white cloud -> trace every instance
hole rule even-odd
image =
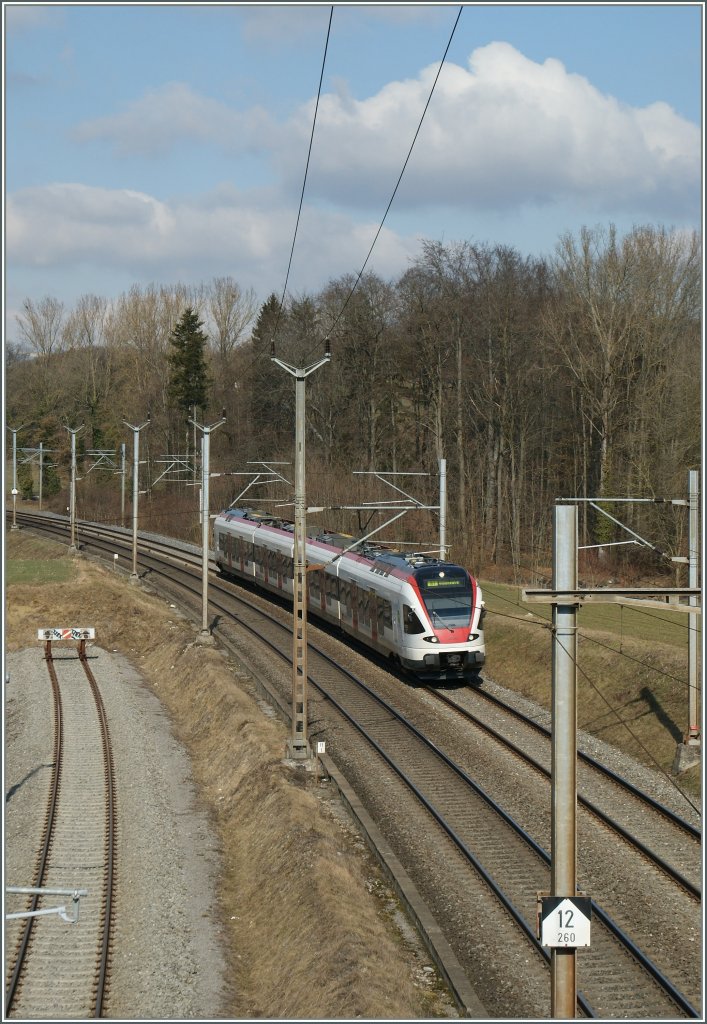
[[[472,52],[468,69],[449,63],[442,70],[396,202],[413,204],[462,202],[473,206],[502,208],[527,203],[550,203],[570,197],[607,209],[617,203],[632,209],[662,208],[668,211],[698,213],[701,145],[699,127],[682,118],[663,102],[635,109],[599,92],[585,77],[569,73],[560,61],[551,58],[539,65],[506,43],[493,43]],[[344,95],[327,94],[320,100],[309,187],[319,195],[338,202],[368,205],[373,197],[389,193],[399,174],[439,65],[425,68],[416,79],[389,83],[375,95],[360,101]],[[311,128],[313,101],[287,125],[286,141],[276,154],[283,176],[290,176],[294,134],[298,136],[300,150]]]
[[[57,184],[22,190],[6,197],[6,245],[8,262],[15,275],[22,269],[113,268],[142,280],[200,282],[220,274],[233,274],[243,285],[255,287],[259,294],[283,287],[296,216],[293,209],[284,207],[269,193],[242,193],[226,184],[201,197],[164,202],[140,192],[97,188],[76,184]],[[344,214],[307,208],[300,225],[290,286],[295,291],[316,290],[331,278],[359,268],[375,235],[377,223],[355,224]],[[417,246],[417,241],[398,238],[392,231],[383,230],[376,247],[375,268],[383,277],[396,275]]]
[[[599,92],[586,78],[569,73],[559,60],[531,61],[506,43],[493,43],[472,52],[467,67],[449,63],[443,69],[392,212],[410,235],[395,234],[388,223],[378,239],[370,268],[386,277],[398,276],[418,250],[421,226],[446,221],[459,238],[483,234],[493,242],[502,227],[513,244],[522,245],[523,223],[558,223],[558,230],[608,217],[615,221],[648,219],[697,225],[700,216],[700,130],[662,102],[635,109]],[[212,150],[265,154],[280,176],[277,188],[238,190],[230,182],[206,192],[165,200],[140,191],[91,187],[81,183],[57,183],[6,194],[6,248],[8,289],[31,279],[41,294],[52,291],[51,281],[74,276],[85,292],[95,290],[91,275],[101,273],[115,296],[126,280],[195,283],[229,273],[263,297],[283,287],[311,127],[314,99],[281,124],[259,107],[240,111],[173,81],[139,99],[118,114],[79,124],[75,132],[82,141],[106,141],[121,155],[154,156],[167,192],[177,179],[174,162],[164,158],[177,144],[200,141],[208,180],[213,181]],[[391,82],[373,96],[358,100],[342,85],[322,97],[290,284],[291,292],[314,291],[339,274],[356,272],[365,258],[409,147],[438,67],[432,64],[412,79]],[[538,243],[538,231],[528,229],[528,252]],[[222,174],[239,173],[235,159]],[[269,169],[259,180],[273,180]]]
[[[448,62],[442,70],[396,201],[396,206],[464,204],[468,208],[501,210],[573,200],[596,212],[622,210],[665,219],[699,215],[701,139],[699,127],[682,118],[663,102],[636,109],[600,92],[585,77],[570,73],[558,59],[534,62],[507,43],[495,42],[473,51],[466,68]],[[439,66],[431,64],[414,79],[390,82],[374,95],[359,101],[341,86],[321,96],[306,195],[373,212],[384,208],[399,174]],[[280,125],[261,107],[239,112],[212,98],[201,96],[184,83],[172,82],[142,97],[122,113],[82,123],[74,132],[79,140],[108,139],[120,155],[162,156],[181,141],[208,143],[227,153],[266,153],[290,195],[298,192],[312,125],[314,98],[299,108],[291,118]]]
[[[272,121],[266,111],[256,107],[244,113],[233,110],[219,101],[199,95],[188,84],[181,82],[170,82],[135,101],[123,113],[85,121],[74,128],[73,137],[80,142],[105,140],[111,143],[117,155],[125,157],[137,155],[142,156],[161,157],[181,142],[211,142],[228,151],[245,151],[258,149],[264,133],[271,131]]]

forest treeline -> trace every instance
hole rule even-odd
[[[559,497],[686,497],[688,470],[701,464],[701,249],[697,235],[643,225],[620,237],[611,224],[562,236],[551,259],[527,258],[505,245],[423,241],[418,256],[397,280],[385,281],[374,273],[331,280],[321,291],[288,299],[282,308],[275,292],[261,304],[229,276],[198,286],[135,286],[115,299],[84,295],[71,310],[52,297],[24,302],[14,342],[6,348],[6,413],[8,427],[25,424],[17,446],[52,449],[65,487],[70,441],[66,426],[86,425],[77,438],[78,451],[116,449],[133,438],[126,426],[152,419],[141,440],[146,478],[157,478],[156,460],[194,450],[194,436],[175,382],[175,331],[189,310],[203,337],[203,407],[195,410],[200,424],[228,417],[211,439],[211,472],[254,472],[253,462],[293,462],[295,382],[270,356],[300,368],[319,360],[329,338],[331,361],[306,378],[307,503],[336,506],[400,496],[371,477],[353,473],[375,470],[430,474],[397,478],[397,486],[428,504],[437,503],[439,460],[446,459],[448,499],[447,537],[453,556],[479,572],[501,564],[519,569],[548,564],[554,501]],[[671,505],[605,505],[606,510],[668,554],[686,554],[686,516]],[[581,544],[630,540],[612,520],[582,505]],[[653,559],[655,571],[668,563],[635,547],[605,548],[612,560]],[[221,477],[212,505],[239,493],[248,477]],[[420,518],[395,525],[395,536],[419,539]],[[355,521],[338,512],[333,526],[356,533]],[[106,474],[102,486],[116,491],[116,477]],[[426,533],[433,536],[437,521],[431,517]]]

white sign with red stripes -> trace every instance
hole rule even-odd
[[[80,627],[70,627],[68,628],[52,628],[38,629],[38,640],[52,641],[53,640],[82,640],[95,639],[95,627],[84,628]]]

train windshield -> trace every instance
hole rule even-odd
[[[458,628],[470,625],[472,610],[472,588],[468,573],[460,567],[447,567],[443,569],[426,569],[418,573],[416,577],[424,604],[435,628]]]

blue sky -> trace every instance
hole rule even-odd
[[[24,299],[54,296],[70,307],[86,293],[115,298],[135,284],[206,283],[229,275],[262,300],[282,291],[294,231],[330,10],[325,4],[85,5],[3,3],[4,107],[5,300],[7,339],[16,339],[15,317]],[[419,252],[421,238],[510,244],[523,254],[550,255],[560,234],[588,225],[615,223],[621,232],[645,222],[688,230],[701,229],[703,9],[701,4],[507,4],[465,5],[406,173],[368,266],[383,277],[396,278]],[[437,4],[335,6],[304,203],[288,287],[291,294],[315,291],[343,273],[358,273],[390,199],[460,6]]]

